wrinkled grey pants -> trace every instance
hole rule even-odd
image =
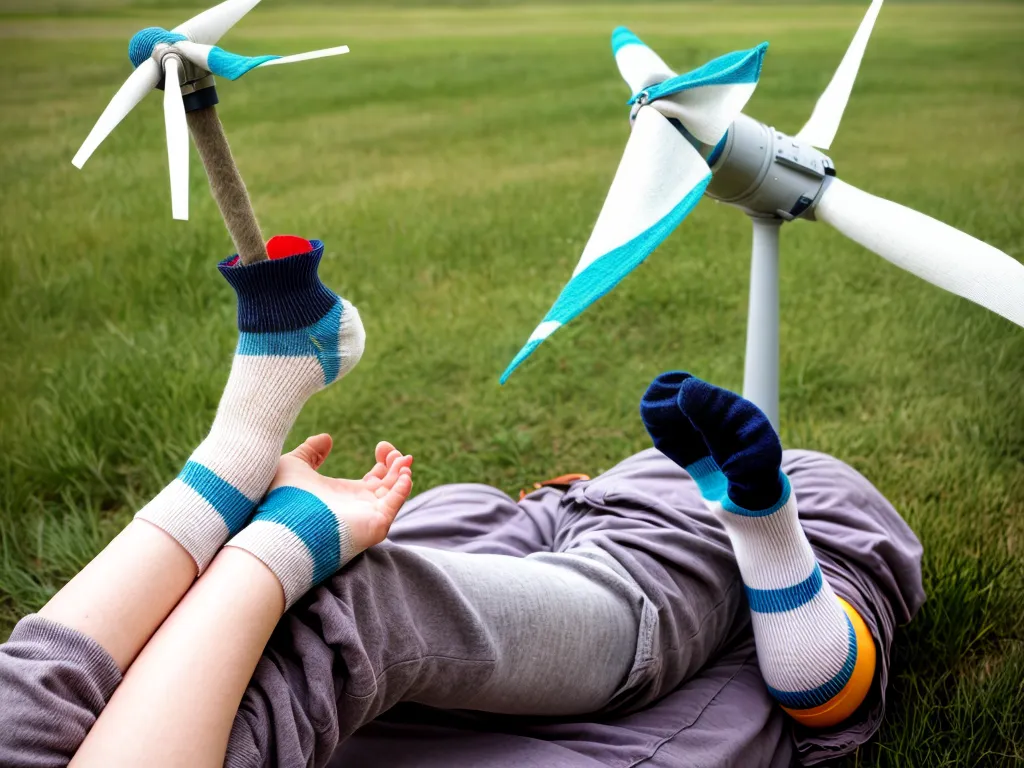
[[[564,494],[547,488],[516,504],[500,491],[481,485],[446,486],[422,494],[405,507],[386,542],[365,553],[294,607],[281,621],[247,690],[230,739],[228,765],[264,765],[513,766],[789,765],[795,753],[806,765],[851,750],[871,737],[881,720],[894,625],[910,620],[922,602],[919,542],[891,506],[863,477],[836,459],[807,451],[786,451],[783,468],[792,479],[805,529],[834,590],[862,613],[879,649],[878,684],[859,714],[831,732],[796,733],[770,699],[758,672],[741,582],[725,532],[703,506],[692,480],[660,454],[649,449],[592,481],[577,483]],[[483,709],[506,717],[433,708]],[[506,716],[576,714],[558,719]]]

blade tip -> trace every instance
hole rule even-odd
[[[631,45],[645,45],[639,37],[626,27],[620,26],[613,31],[611,38],[611,43],[613,55],[616,55],[624,47]]]
[[[93,152],[94,148],[88,148],[88,140],[76,153],[72,159],[72,163],[76,168],[81,169],[90,157]]]

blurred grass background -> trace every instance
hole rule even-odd
[[[772,47],[748,113],[792,133],[801,126],[844,51],[867,4],[626,4],[402,3],[358,7],[267,0],[225,37],[224,46],[241,53],[293,52],[347,42],[351,55],[263,71],[221,86],[221,114],[266,233],[292,232],[327,241],[322,276],[361,308],[370,341],[356,373],[310,402],[291,437],[331,430],[338,446],[326,469],[334,474],[362,474],[377,439],[387,438],[417,457],[417,489],[473,479],[515,491],[542,477],[568,471],[599,472],[648,443],[636,413],[639,396],[658,371],[682,366],[731,389],[741,387],[751,227],[737,211],[708,201],[619,289],[545,344],[503,389],[496,378],[556,297],[588,237],[627,137],[626,96],[609,52],[609,32],[626,23],[680,70],[767,39]],[[147,98],[78,172],[69,161],[129,69],[126,42],[139,27],[178,24],[204,2],[169,9],[157,0],[0,0],[0,180],[0,636],[60,587],[176,472],[210,423],[234,347],[233,297],[213,266],[232,249],[193,151],[190,222],[171,221],[160,98]],[[879,736],[850,765],[1019,765],[1024,758],[1024,408],[1024,330],[898,270],[824,227],[799,222],[783,229],[782,434],[785,445],[831,452],[866,474],[904,514],[924,542],[928,604],[896,643],[889,716]],[[944,220],[1023,258],[1024,5],[890,3],[883,10],[831,156],[843,179]]]

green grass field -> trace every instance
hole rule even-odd
[[[331,430],[338,448],[325,469],[334,474],[362,473],[375,441],[385,437],[417,457],[417,489],[475,479],[515,491],[539,478],[570,471],[597,473],[648,443],[636,412],[641,392],[657,372],[682,366],[731,389],[741,386],[751,228],[739,212],[707,201],[623,286],[553,338],[501,389],[496,378],[551,304],[589,235],[628,133],[625,90],[609,53],[609,32],[627,23],[681,70],[727,51],[770,40],[763,78],[747,112],[792,133],[799,128],[842,55],[867,2],[832,5],[695,4],[349,8],[268,0],[225,38],[225,46],[243,53],[291,52],[348,42],[349,57],[267,70],[221,86],[221,114],[266,233],[295,232],[327,241],[323,278],[360,306],[369,334],[366,356],[355,374],[309,403],[291,438]],[[20,615],[37,608],[175,474],[210,423],[234,345],[232,294],[213,266],[231,247],[193,151],[190,222],[171,221],[160,99],[151,95],[78,172],[69,160],[127,73],[126,40],[144,25],[171,26],[192,13],[150,0],[0,2],[0,190],[0,637]],[[782,434],[785,445],[831,452],[867,474],[906,517],[924,542],[927,605],[896,643],[888,723],[850,765],[1018,765],[1024,754],[1024,331],[974,305],[919,282],[822,226],[802,223],[784,229]],[[887,3],[831,155],[843,179],[961,227],[1020,259],[1023,253],[1024,5]]]

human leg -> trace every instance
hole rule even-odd
[[[539,714],[635,709],[670,691],[700,668],[741,626],[739,577],[725,537],[683,472],[651,449],[624,471],[613,471],[591,483],[577,483],[563,496],[554,491],[533,494],[518,505],[497,491],[481,486],[452,486],[414,499],[395,523],[407,525],[399,540],[442,545],[432,535],[446,528],[445,509],[451,510],[450,526],[458,530],[463,516],[481,531],[503,530],[502,538],[458,540],[452,553],[386,543],[358,557],[343,573],[313,593],[285,616],[254,676],[235,725],[230,752],[241,766],[267,760],[318,760],[359,727],[402,700],[442,707]],[[652,484],[673,490],[664,501],[642,493],[617,506],[615,487],[634,488]],[[613,619],[582,613],[592,601],[580,597],[597,587],[600,606],[614,606]],[[478,557],[480,550],[525,552],[541,546],[558,550],[514,558]],[[566,628],[591,627],[583,638],[574,638]],[[540,582],[517,580],[522,574],[543,575]],[[544,698],[554,693],[561,708],[557,710]],[[556,530],[550,543],[537,531]],[[589,679],[596,670],[602,674],[599,687]],[[417,520],[427,534],[416,534]]]
[[[279,259],[246,267],[227,262],[221,268],[239,296],[239,346],[211,431],[178,476],[98,555],[38,612],[20,621],[9,642],[0,647],[0,711],[7,726],[0,737],[0,763],[24,763],[30,753],[38,764],[66,764],[121,680],[122,675],[227,538],[246,521],[271,480],[285,435],[305,399],[352,368],[362,351],[362,327],[353,308],[320,283],[316,270],[323,248],[293,237],[270,242]]]
[[[693,478],[657,450],[649,449],[627,459],[593,481],[573,485],[550,516],[557,532],[550,549],[601,549],[644,584],[659,618],[656,628],[661,648],[683,647],[666,652],[635,679],[633,691],[657,700],[642,708],[556,720],[516,719],[464,711],[442,711],[406,704],[393,709],[356,733],[335,752],[331,766],[362,765],[383,761],[397,768],[426,768],[456,765],[516,768],[522,765],[596,766],[670,768],[686,763],[728,768],[788,766],[795,755],[806,765],[849,753],[868,740],[882,721],[891,644],[898,624],[908,621],[922,602],[919,542],[892,506],[868,480],[837,458],[809,451],[785,450],[782,467],[794,484],[802,524],[824,574],[837,595],[855,607],[868,626],[878,650],[876,684],[858,713],[832,729],[799,728],[770,697],[758,662],[739,572],[724,530],[704,504]],[[446,501],[456,511],[488,497],[457,486],[438,495],[436,507],[425,493],[423,514],[443,520]],[[503,529],[517,519],[514,502],[490,488],[504,513],[474,514],[482,531]],[[534,528],[534,522],[520,518],[523,528]],[[724,595],[718,582],[734,585]]]
[[[318,435],[280,459],[273,485],[251,522],[227,544],[138,656],[72,760],[74,766],[163,765],[217,766],[223,764],[228,739],[239,702],[274,627],[293,598],[340,568],[349,557],[381,541],[412,487],[411,458],[393,450],[381,478],[371,472],[360,481],[324,477],[315,470],[332,448],[329,435]]]
[[[362,554],[339,575],[289,610],[276,630],[245,694],[233,729],[228,755],[230,765],[288,764],[326,761],[341,741],[400,701],[413,701],[444,708],[477,708],[498,712],[560,715],[597,709],[621,685],[632,665],[642,597],[610,569],[582,558],[563,565],[530,562],[529,558],[450,552],[385,543]]]
[[[363,351],[363,329],[357,310],[322,284],[316,272],[324,247],[296,238],[285,238],[295,251],[281,251],[282,258],[243,267],[228,259],[219,268],[237,292],[239,340],[229,376],[210,432],[189,458],[180,474],[136,514],[136,519],[42,608],[38,615],[95,639],[113,657],[122,673],[194,580],[207,566],[226,539],[244,525],[273,478],[285,437],[303,404],[313,394],[344,375],[357,363]],[[316,337],[319,353],[310,339]],[[306,347],[294,342],[304,338]]]
[[[640,409],[656,445],[695,476],[709,507],[728,532],[743,579],[761,665],[772,696],[799,722],[812,727],[832,727],[850,716],[866,698],[875,674],[875,645],[863,618],[849,603],[837,597],[823,573],[797,515],[797,503],[788,478],[781,471],[782,449],[774,429],[757,407],[737,395],[680,372],[660,375],[648,390]]]

